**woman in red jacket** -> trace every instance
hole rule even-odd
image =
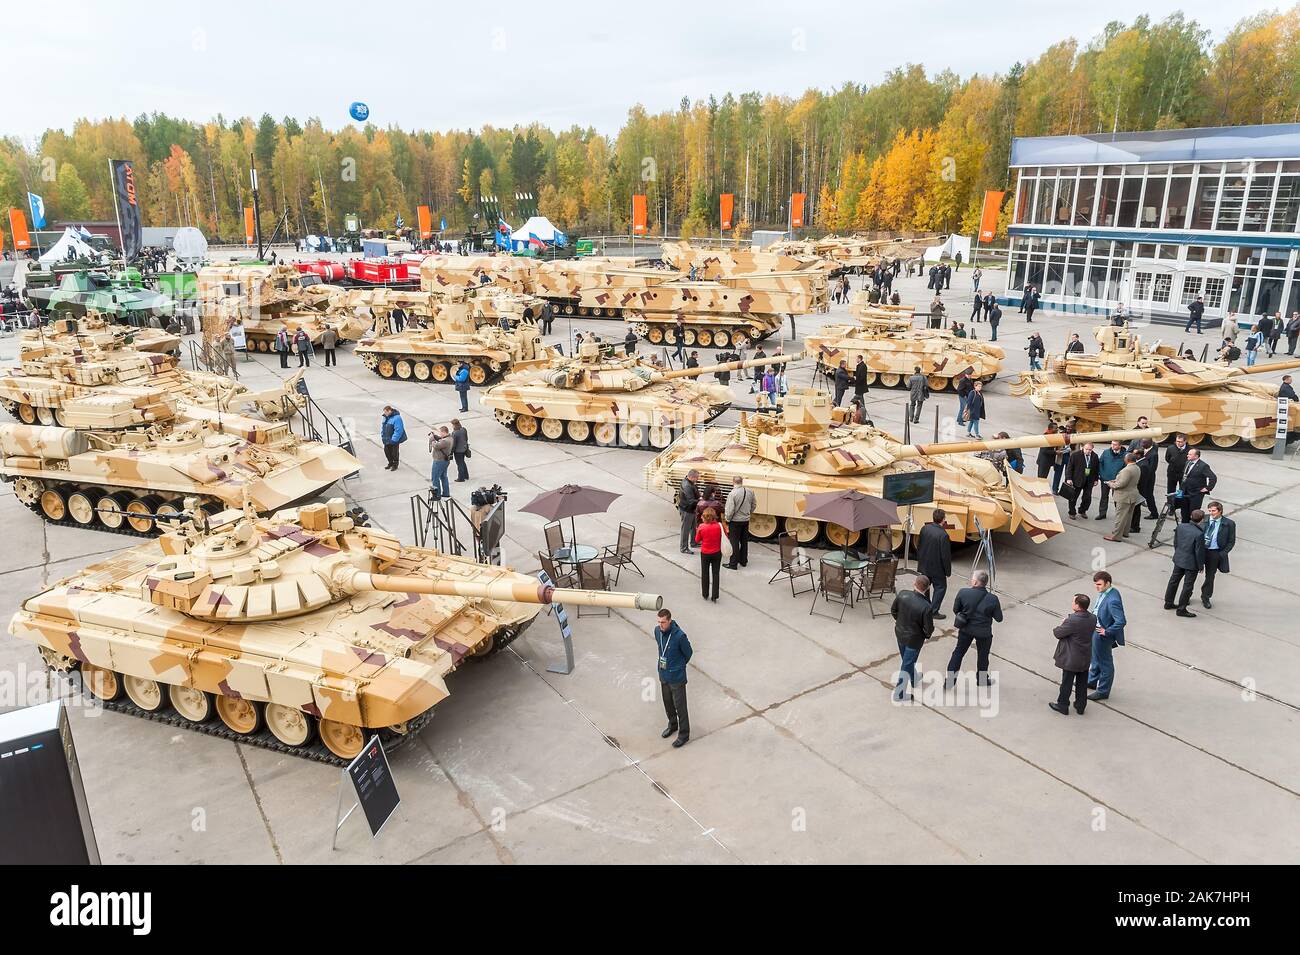
[[[695,540],[700,546],[702,596],[716,602],[718,598],[721,561],[722,556],[721,549],[722,525],[717,521],[717,512],[710,508],[704,512],[703,521],[696,529]],[[711,593],[709,582],[711,576]]]

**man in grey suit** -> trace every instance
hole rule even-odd
[[[1116,522],[1111,534],[1103,538],[1108,541],[1117,542],[1128,536],[1130,532],[1134,511],[1141,499],[1138,485],[1141,473],[1136,463],[1136,456],[1130,452],[1124,456],[1124,466],[1110,485],[1116,509]]]
[[[1198,575],[1205,565],[1206,546],[1203,527],[1204,512],[1198,508],[1190,513],[1190,522],[1179,523],[1174,536],[1173,568],[1165,593],[1164,610],[1176,609],[1178,617],[1193,617],[1198,616],[1187,609]],[[1175,597],[1177,591],[1179,595],[1175,605]],[[1181,582],[1181,592],[1178,591]]]
[[[1057,701],[1047,703],[1049,708],[1063,715],[1068,715],[1071,686],[1074,690],[1076,712],[1082,716],[1086,707],[1087,677],[1091,662],[1092,642],[1098,619],[1089,611],[1090,599],[1086,594],[1076,594],[1073,599],[1072,612],[1053,631],[1057,641],[1053,662],[1063,671]]]

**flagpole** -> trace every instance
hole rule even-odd
[[[110,183],[113,196],[116,222],[119,233],[119,246],[122,255],[123,269],[127,264],[125,252],[125,243],[118,199],[118,191],[116,183],[114,167],[114,162],[111,158],[109,161],[110,171]]]

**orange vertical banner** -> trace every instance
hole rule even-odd
[[[981,242],[988,242],[994,239],[996,233],[1001,204],[1006,194],[1006,191],[986,191],[983,204],[980,223],[979,238]]]
[[[417,208],[417,218],[420,237],[426,239],[431,238],[433,234],[430,208],[426,205],[422,205]]]
[[[246,238],[246,244],[251,245],[255,242],[255,235],[254,212],[252,207],[244,207],[244,219]]]
[[[647,233],[647,210],[646,195],[642,194],[636,194],[633,197],[633,233],[639,235]]]
[[[723,232],[732,229],[732,222],[734,202],[734,194],[722,194],[720,197],[720,227]]]
[[[791,197],[791,228],[799,228],[803,226],[804,211],[806,198],[806,193],[794,193]]]
[[[19,209],[10,207],[8,214],[11,233],[15,250],[25,250],[31,248],[31,242],[23,212]]]

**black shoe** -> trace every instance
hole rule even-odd
[[[713,602],[717,602],[719,598],[715,596],[711,598],[712,603]]]
[[[1063,715],[1068,715],[1069,711],[1068,706],[1067,706],[1054,701],[1048,703],[1049,708]]]
[[[1087,519],[1088,515],[1086,511],[1080,511],[1078,515],[1080,519]]]
[[[1091,701],[1102,701],[1108,699],[1108,694],[1104,695],[1098,692],[1088,693],[1087,699]]]
[[[1100,514],[1094,519],[1100,521],[1106,519],[1106,515],[1104,512]]]
[[[737,570],[739,565],[732,563],[722,565],[724,568],[730,570]]]
[[[687,548],[682,548],[679,552],[685,555],[689,555],[693,552]]]
[[[1093,690],[1097,688],[1097,682],[1093,681],[1086,684],[1088,689]]]
[[[674,724],[670,724],[667,728],[662,731],[661,738],[665,739],[677,732],[678,727]]]
[[[1155,513],[1150,513],[1146,518],[1150,520],[1155,521],[1159,519],[1159,515]]]
[[[1176,609],[1174,604],[1170,603],[1165,603],[1162,608],[1166,610],[1171,610]]]
[[[673,741],[672,746],[674,748],[679,748],[685,745],[689,740],[688,734],[683,736],[679,736]]]
[[[1189,611],[1185,607],[1177,609],[1175,616],[1189,618],[1194,618],[1198,615]]]
[[[1212,609],[1210,598],[1202,596],[1201,600],[1203,607],[1207,609]]]
[[[947,619],[947,614],[937,612],[932,614],[933,619],[937,619],[941,620],[943,619]]]

